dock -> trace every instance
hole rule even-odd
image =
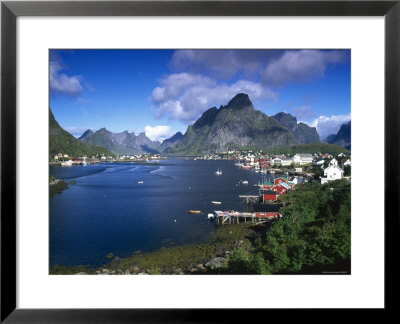
[[[241,212],[231,211],[215,211],[216,215],[216,220],[217,224],[238,224],[241,222],[245,222],[245,224],[248,220],[250,222],[265,223],[275,218],[261,217],[256,216],[256,213]]]
[[[250,201],[257,201],[257,199],[261,196],[257,195],[239,195],[239,198],[243,198],[246,199],[246,203],[249,204]]]

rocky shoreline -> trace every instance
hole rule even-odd
[[[59,193],[58,194],[67,189],[69,189],[68,186],[68,184],[64,181],[59,179],[53,178],[55,177],[50,176],[49,181],[49,194],[51,195],[57,193]]]
[[[193,275],[226,273],[228,269],[229,260],[234,250],[240,248],[246,248],[252,245],[250,242],[260,235],[258,230],[253,228],[257,225],[245,224],[235,224],[218,227],[212,238],[201,244],[194,244],[164,248],[157,251],[142,254],[140,251],[136,251],[131,257],[123,258],[116,256],[112,256],[110,262],[98,268],[70,267],[55,266],[50,270],[50,274],[70,274],[83,275],[87,274],[96,275]]]

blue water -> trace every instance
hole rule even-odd
[[[67,266],[78,265],[99,266],[107,262],[107,254],[112,252],[115,256],[126,257],[131,255],[136,251],[149,252],[163,247],[205,241],[215,230],[215,224],[207,220],[207,214],[217,210],[232,209],[242,211],[246,210],[246,204],[238,195],[257,193],[259,188],[252,186],[266,176],[238,168],[231,161],[177,160],[161,160],[159,165],[139,165],[132,163],[102,163],[93,165],[65,167],[50,166],[50,174],[69,183],[74,180],[76,184],[69,184],[69,189],[50,197],[50,267],[58,264]],[[187,210],[201,210],[203,214],[188,214]],[[238,184],[239,180],[249,180],[249,185]],[[224,173],[218,176],[214,173],[219,167]],[[212,200],[221,201],[222,205],[211,205]]]

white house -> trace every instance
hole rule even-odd
[[[343,163],[343,166],[351,166],[351,161],[352,160],[348,159]]]
[[[344,171],[335,164],[333,164],[329,166],[324,170],[324,178],[321,177],[321,184],[323,184],[329,181],[338,180],[343,178]]]
[[[296,164],[300,164],[300,165],[312,163],[313,159],[313,158],[312,154],[306,153],[299,153],[294,156],[293,161]]]
[[[332,165],[338,165],[338,161],[334,158],[330,160],[329,164]]]
[[[279,158],[275,158],[270,161],[275,165],[281,165],[282,161],[283,160]]]
[[[325,161],[322,159],[316,159],[318,160],[313,160],[313,162],[312,162],[314,166],[318,166],[323,165]]]
[[[284,158],[282,159],[281,160],[281,165],[284,166],[289,166],[292,162],[293,164],[293,160],[290,158]]]

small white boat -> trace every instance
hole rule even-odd
[[[138,184],[143,184],[143,181],[138,181]]]
[[[248,181],[244,180],[246,181],[242,181],[242,184],[248,184]]]
[[[220,205],[222,203],[218,201],[211,201],[212,204],[215,204]]]
[[[63,166],[72,166],[73,164],[72,160],[68,160],[68,161],[61,162],[60,165]]]
[[[218,167],[218,169],[215,173],[215,174],[220,175],[222,174],[222,169],[221,171]]]
[[[213,215],[215,214],[209,213],[208,216],[207,216],[209,220],[214,219],[215,216]]]

